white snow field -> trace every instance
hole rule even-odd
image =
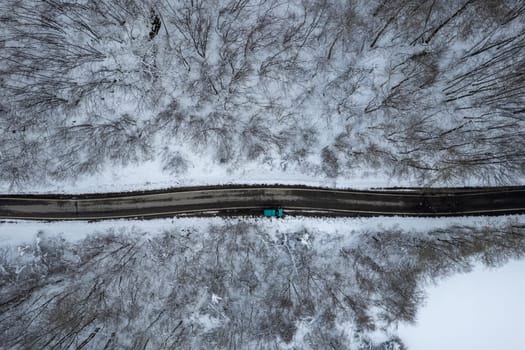
[[[523,349],[525,345],[525,334],[523,326],[523,315],[525,315],[525,260],[507,262],[503,267],[489,268],[478,265],[471,272],[458,274],[438,281],[436,285],[427,287],[427,299],[425,305],[419,309],[415,326],[401,324],[398,329],[398,334],[410,350],[461,350],[470,349],[483,350],[506,349]]]

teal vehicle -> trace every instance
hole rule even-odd
[[[279,207],[280,208],[270,208],[264,209],[263,213],[265,217],[276,217],[281,218],[283,215],[283,209]]]

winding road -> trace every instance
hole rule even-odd
[[[162,190],[155,191],[76,195],[0,195],[0,219],[53,220],[97,220],[123,218],[142,218],[186,216],[239,215],[262,215],[262,208],[282,206],[286,215],[349,216],[378,216],[382,215],[425,216],[495,215],[525,213],[525,187],[459,188],[437,189],[391,189],[363,191],[291,186],[216,186],[214,187],[193,187]]]

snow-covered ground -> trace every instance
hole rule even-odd
[[[189,218],[160,219],[142,220],[110,220],[94,222],[76,221],[45,222],[21,220],[8,220],[0,223],[0,246],[24,244],[35,240],[39,231],[52,235],[60,235],[65,239],[72,241],[78,241],[93,233],[102,232],[108,229],[123,229],[136,228],[154,234],[173,227],[184,228],[204,229],[210,225],[217,224],[222,224],[229,221],[236,222],[241,220],[264,227],[268,232],[291,231],[297,231],[304,227],[315,230],[319,230],[327,234],[333,234],[343,231],[351,230],[356,232],[370,230],[376,231],[396,229],[402,229],[408,232],[416,233],[453,226],[497,227],[511,220],[525,224],[525,215],[506,215],[499,216],[457,217],[450,218],[398,217],[326,218],[322,219],[309,217],[287,217],[283,219],[269,218],[257,219]]]
[[[478,265],[473,271],[467,274],[460,274],[452,276],[427,289],[428,298],[425,306],[419,310],[416,325],[401,325],[398,330],[400,336],[410,350],[463,350],[470,349],[483,350],[506,349],[523,349],[525,345],[525,334],[523,330],[523,316],[525,312],[525,260],[510,262],[499,268],[491,269]]]
[[[66,180],[62,182],[52,182],[44,184],[36,182],[27,184],[23,188],[11,189],[8,184],[0,183],[0,193],[80,193],[121,192],[137,190],[149,190],[174,187],[235,184],[279,184],[302,185],[342,188],[367,189],[375,187],[402,186],[411,186],[415,183],[407,178],[403,181],[377,172],[361,174],[351,178],[328,179],[323,177],[308,175],[292,169],[285,171],[262,166],[258,163],[248,162],[236,170],[229,171],[204,155],[203,155],[189,161],[188,171],[182,175],[175,175],[162,170],[162,165],[159,159],[125,166],[113,165],[96,174],[79,176],[76,180]]]
[[[235,170],[227,171],[211,159],[206,160],[206,156],[201,156],[189,162],[188,171],[182,175],[174,175],[162,170],[162,163],[158,160],[124,166],[114,165],[96,174],[79,176],[76,180],[66,180],[62,182],[36,183],[29,183],[22,188],[10,189],[8,185],[0,183],[0,193],[15,193],[20,194],[29,193],[63,193],[68,194],[154,190],[164,188],[188,186],[220,185],[235,184],[268,184],[301,185],[336,188],[366,189],[388,187],[409,187],[418,185],[413,178],[407,177],[399,178],[390,176],[380,170],[356,172],[353,177],[339,177],[334,179],[306,174],[298,170],[289,169],[284,171],[278,169],[266,168],[255,162],[249,162]],[[487,185],[482,180],[470,179],[467,183],[455,185],[482,186]],[[515,181],[512,185],[525,185],[525,178]],[[436,187],[444,186],[444,183],[435,183]]]

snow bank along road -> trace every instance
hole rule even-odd
[[[65,220],[95,220],[121,218],[219,215],[262,215],[262,208],[282,206],[286,214],[297,215],[349,216],[370,215],[440,216],[471,215],[491,215],[525,213],[525,186],[517,187],[427,189],[393,189],[364,191],[288,186],[219,186],[170,189],[157,191],[77,195],[0,195],[0,219]]]

